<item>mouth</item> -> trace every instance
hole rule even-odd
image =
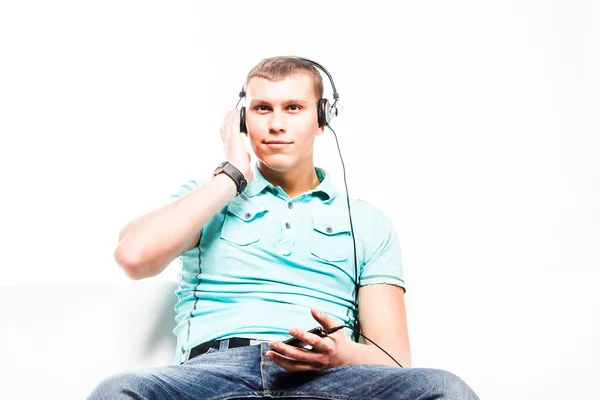
[[[277,140],[271,140],[263,142],[268,145],[280,145],[291,144],[294,142],[289,142]]]
[[[289,142],[277,140],[268,140],[270,141],[265,141],[264,143],[268,148],[273,149],[281,149],[286,147],[292,144],[294,142]]]

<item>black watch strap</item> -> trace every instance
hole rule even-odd
[[[237,188],[237,195],[241,194],[247,186],[247,182],[244,176],[237,168],[227,161],[224,161],[218,165],[214,172],[213,171],[213,176],[223,173],[230,177],[235,183]]]

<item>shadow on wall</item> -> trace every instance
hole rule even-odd
[[[174,308],[177,302],[177,298],[175,292],[178,286],[178,282],[161,282],[158,284],[149,284],[148,290],[152,293],[156,295],[156,301],[154,309],[154,315],[150,317],[150,323],[147,336],[140,349],[143,353],[152,355],[157,348],[165,347],[172,350],[174,355],[176,344],[176,338],[172,331],[175,326],[175,312]]]
[[[114,287],[113,307],[116,318],[113,325],[118,329],[128,330],[121,332],[123,342],[118,345],[125,352],[129,352],[135,361],[145,365],[162,365],[171,363],[176,348],[176,339],[172,331],[175,326],[175,307],[177,300],[175,293],[178,286],[177,282],[147,280],[127,282]]]

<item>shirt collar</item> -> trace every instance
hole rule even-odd
[[[305,193],[322,197],[324,200],[331,201],[336,197],[336,190],[331,181],[331,179],[325,169],[318,167],[314,167],[318,178],[322,182],[315,188],[310,190]],[[255,196],[268,188],[274,190],[275,188],[262,174],[258,168],[258,162],[253,162],[251,166],[253,174],[253,179],[244,191],[244,194],[250,197]]]

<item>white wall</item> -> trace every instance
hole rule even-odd
[[[594,292],[600,274],[598,250],[600,213],[599,111],[600,101],[600,6],[594,1],[483,1],[423,2],[176,2],[123,1],[85,2],[5,2],[0,5],[0,255],[0,283],[6,291],[29,284],[44,288],[123,284],[127,279],[112,261],[118,230],[131,218],[163,204],[169,194],[189,178],[209,174],[222,157],[219,129],[222,117],[237,102],[237,94],[248,70],[263,57],[293,53],[320,61],[332,73],[345,111],[333,124],[340,140],[351,195],[369,200],[391,215],[402,241],[408,289],[407,300],[415,365],[450,369],[465,378],[484,399],[553,399],[590,397],[597,372],[600,299]],[[332,134],[318,139],[317,163],[327,168],[343,189],[342,171]],[[8,313],[13,334],[0,333],[3,348],[10,349],[19,331],[15,318],[35,310]],[[54,359],[46,368],[73,368],[71,357]],[[175,281],[178,272],[175,264],[153,281]],[[2,357],[2,377],[15,373],[13,358]],[[23,296],[34,296],[44,303],[44,290],[24,291]],[[21,361],[16,373],[22,378],[28,374]]]

